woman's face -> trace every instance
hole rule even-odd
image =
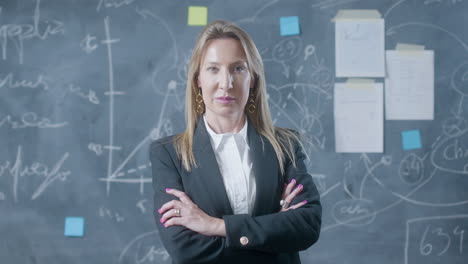
[[[198,86],[201,87],[203,99],[208,117],[237,117],[243,114],[249,95],[249,90],[253,85],[253,80],[249,71],[245,54],[239,41],[231,38],[217,39],[210,41],[202,58],[198,80]]]

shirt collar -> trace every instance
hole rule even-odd
[[[243,128],[237,133],[230,133],[218,134],[212,130],[206,120],[205,115],[203,115],[203,119],[206,127],[206,129],[209,134],[215,149],[217,151],[223,141],[224,143],[226,139],[232,136],[238,137],[242,138],[244,143],[247,144],[247,126],[248,122],[247,121],[247,117],[245,118],[245,122]]]

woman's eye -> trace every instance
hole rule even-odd
[[[207,70],[211,72],[216,72],[217,70],[217,68],[215,67],[208,67]]]
[[[233,69],[237,72],[241,72],[245,70],[245,67],[243,66],[237,66]]]

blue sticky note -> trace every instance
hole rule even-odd
[[[298,16],[290,16],[288,17],[280,17],[280,32],[281,36],[300,35],[299,20]]]
[[[82,237],[84,234],[84,218],[82,217],[66,217],[65,220],[65,226],[64,235],[67,236],[78,237]]]
[[[407,131],[403,131],[402,133],[402,137],[403,149],[406,150],[417,149],[421,148],[421,138],[419,130],[411,130]]]

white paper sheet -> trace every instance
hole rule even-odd
[[[384,134],[383,129],[383,87],[382,83],[363,84],[365,88],[357,88],[354,82],[350,88],[346,83],[335,83],[334,98],[335,143],[336,152],[368,152],[383,153]]]
[[[410,52],[390,50],[386,52],[387,70],[387,77],[385,80],[385,102],[386,120],[434,120],[434,54],[432,50]]]
[[[384,46],[384,19],[370,19],[368,20],[337,20],[335,23],[335,64],[337,77],[385,77]]]

